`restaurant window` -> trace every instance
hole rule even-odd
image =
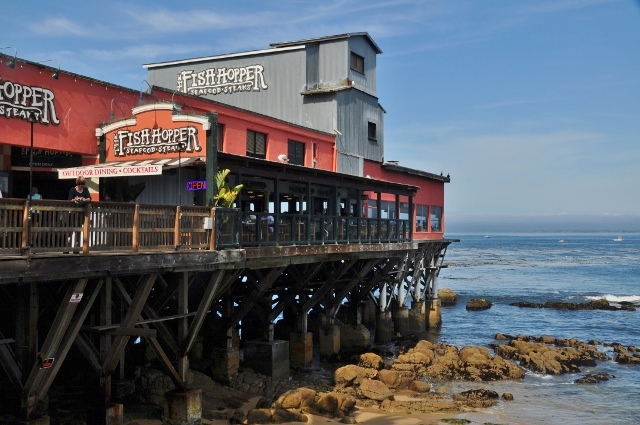
[[[421,205],[417,204],[416,207],[416,232],[427,232],[428,230],[427,226],[428,208],[430,208],[426,205]]]
[[[395,219],[397,218],[396,211],[396,206],[395,202],[387,201],[381,201],[381,217],[379,218],[386,219]]]
[[[435,232],[439,232],[442,231],[442,225],[441,221],[442,217],[442,207],[438,206],[431,206],[431,231]]]
[[[304,161],[305,145],[304,143],[292,140],[288,140],[288,163],[296,165],[304,166]]]
[[[368,139],[373,140],[377,140],[377,128],[376,123],[370,122],[368,122]]]
[[[224,124],[217,123],[217,150],[220,151],[224,151]]]
[[[266,159],[266,134],[248,130],[247,133],[247,151],[246,155],[250,157]]]
[[[364,68],[364,57],[361,56],[353,52],[351,52],[350,63],[350,68],[355,71],[360,73],[363,74],[365,73]]]

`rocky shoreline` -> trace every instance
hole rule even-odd
[[[350,364],[336,365],[332,375],[326,373],[332,369],[330,364],[323,364],[323,370],[313,370],[294,376],[289,380],[274,380],[245,369],[233,377],[227,385],[218,384],[202,372],[193,372],[193,388],[203,388],[203,420],[250,424],[307,422],[311,414],[345,423],[356,423],[355,414],[359,409],[372,409],[383,414],[457,415],[482,409],[514,399],[510,393],[499,394],[491,389],[476,388],[461,392],[451,393],[446,383],[453,380],[479,383],[502,380],[523,380],[527,370],[545,374],[579,373],[582,367],[595,366],[597,362],[611,359],[597,347],[612,347],[617,362],[640,366],[640,349],[616,343],[602,344],[597,341],[586,342],[549,336],[533,336],[497,334],[491,347],[495,354],[491,355],[489,348],[473,346],[457,347],[445,344],[434,344],[425,340],[418,341],[411,348],[399,346],[401,351],[393,360],[368,351],[354,358]],[[140,403],[152,403],[160,407],[163,393],[171,389],[171,380],[156,370],[145,371],[135,393]],[[615,376],[601,373],[590,373],[575,379],[576,384],[593,384],[615,378]],[[257,401],[247,407],[252,397]]]

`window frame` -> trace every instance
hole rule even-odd
[[[287,153],[288,163],[294,165],[305,166],[305,160],[306,144],[297,140],[289,139],[288,142],[288,149]],[[302,150],[301,156],[295,155],[291,155],[292,147],[294,147],[294,152],[298,150],[296,149],[301,147]],[[300,161],[296,160],[300,158]]]
[[[352,51],[351,50],[350,61],[350,69],[363,75],[365,74],[365,58],[362,56]],[[355,64],[354,62],[355,59]]]
[[[367,127],[367,131],[368,139],[373,141],[377,141],[377,126],[376,122],[368,121]],[[373,133],[372,131],[373,128]]]
[[[261,159],[266,159],[267,145],[267,134],[263,133],[253,130],[247,129],[246,154],[247,157],[251,157]],[[264,136],[264,154],[260,154],[256,153],[257,134]],[[252,150],[250,150],[250,142],[253,142]]]

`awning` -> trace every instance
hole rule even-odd
[[[71,179],[81,175],[87,178],[104,177],[136,176],[151,175],[161,175],[163,169],[167,169],[180,167],[191,164],[198,161],[202,161],[201,157],[188,157],[177,159],[177,158],[134,161],[117,161],[79,167],[67,168],[57,170],[59,179]]]

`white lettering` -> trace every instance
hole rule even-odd
[[[123,157],[129,155],[138,155],[160,153],[174,153],[181,152],[185,153],[200,152],[202,148],[198,139],[198,131],[196,127],[191,126],[172,129],[163,129],[159,127],[154,129],[145,128],[134,132],[126,130],[121,130],[116,132],[113,137],[114,156]]]
[[[268,89],[265,79],[264,72],[264,67],[261,65],[250,65],[245,67],[229,68],[225,67],[215,68],[210,68],[196,73],[194,70],[187,70],[181,71],[177,78],[177,87],[178,91],[196,95],[214,95],[222,93],[229,94],[238,92],[259,91]]]
[[[51,90],[23,85],[9,81],[3,81],[0,79],[0,115],[4,115],[7,118],[19,118],[24,120],[28,120],[30,116],[34,116],[39,123],[59,125],[59,123],[54,102],[55,96]]]

